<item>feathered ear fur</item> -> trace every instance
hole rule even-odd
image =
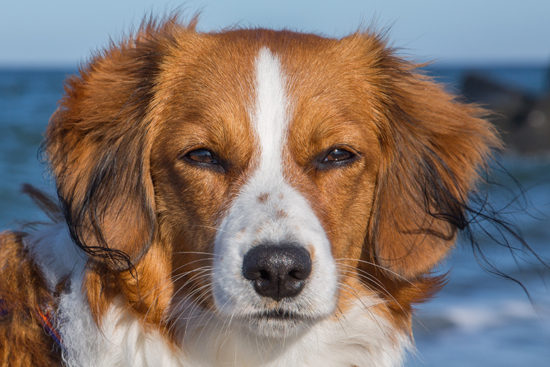
[[[458,102],[441,88],[427,77],[415,71],[416,66],[397,57],[382,41],[371,36],[368,41],[369,75],[369,86],[379,91],[373,94],[377,111],[382,157],[367,245],[379,264],[402,276],[414,277],[429,271],[446,255],[455,242],[457,231],[463,229],[468,225],[467,204],[469,194],[475,187],[478,176],[478,170],[486,161],[492,148],[500,146],[499,140],[493,127],[483,119],[484,111],[477,107]]]
[[[68,78],[65,87],[65,94],[51,119],[47,130],[44,150],[57,184],[58,192],[71,233],[76,244],[98,261],[107,263],[112,270],[125,270],[139,260],[147,250],[155,235],[156,227],[154,193],[149,170],[149,154],[154,129],[147,114],[152,104],[153,91],[163,55],[163,48],[173,41],[172,34],[176,20],[170,19],[157,26],[153,20],[145,24],[135,35],[97,55],[80,71],[80,75]]]

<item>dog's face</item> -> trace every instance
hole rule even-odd
[[[266,331],[290,325],[294,328],[329,316],[336,307],[341,280],[337,268],[337,260],[349,267],[356,266],[363,247],[379,167],[380,150],[371,116],[361,116],[353,107],[359,97],[350,95],[348,90],[359,87],[354,79],[358,60],[344,60],[339,54],[336,41],[302,40],[303,52],[315,57],[284,58],[284,54],[257,44],[246,45],[234,42],[222,53],[201,49],[198,55],[183,54],[177,58],[186,62],[173,69],[179,74],[195,73],[196,77],[183,84],[176,76],[158,85],[159,90],[171,92],[153,113],[162,123],[152,151],[151,168],[161,219],[161,233],[173,233],[168,241],[181,256],[174,256],[174,267],[189,271],[188,262],[199,261],[198,265],[211,266],[208,276],[191,273],[176,283],[177,289],[193,284],[195,289],[212,287],[212,296],[200,300],[225,316],[242,321],[251,327]],[[345,72],[322,76],[317,68],[335,63],[341,64]],[[322,51],[316,55],[313,48],[320,46]],[[212,261],[199,263],[205,256]]]
[[[428,79],[413,72],[413,66],[395,56],[380,39],[364,33],[337,40],[289,32],[242,30],[206,35],[167,22],[165,26],[145,28],[131,40],[104,53],[68,83],[65,97],[49,128],[47,150],[74,240],[91,255],[94,265],[88,276],[89,299],[98,317],[111,296],[122,293],[135,310],[151,322],[172,325],[179,316],[202,310],[262,336],[284,336],[298,333],[318,321],[343,314],[358,305],[408,331],[411,305],[428,297],[436,283],[425,275],[449,250],[464,219],[464,202],[491,144],[495,144],[494,134],[475,108],[459,104]]]

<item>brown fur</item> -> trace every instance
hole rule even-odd
[[[44,329],[37,310],[49,303],[54,305],[54,300],[46,286],[40,272],[30,258],[23,246],[25,234],[20,232],[2,232],[0,236],[0,297],[2,301],[0,308],[6,310],[7,314],[0,318],[0,367],[26,367],[30,366],[43,367],[60,366],[60,357],[58,348],[53,340]]]
[[[267,47],[280,57],[293,107],[285,169],[287,180],[308,199],[326,231],[343,280],[338,307],[343,313],[358,294],[375,294],[386,302],[375,311],[409,333],[413,304],[428,299],[439,287],[443,279],[430,277],[430,271],[453,247],[468,193],[475,188],[477,172],[498,140],[491,126],[481,119],[483,110],[457,102],[440,87],[416,70],[417,66],[396,56],[382,39],[366,31],[338,40],[284,31],[239,30],[203,35],[194,30],[194,21],[185,28],[171,19],[162,24],[145,24],[137,34],[95,56],[79,73],[66,81],[65,94],[47,129],[45,148],[74,241],[92,257],[84,283],[92,311],[98,323],[115,295],[122,295],[130,309],[150,326],[169,330],[164,317],[175,294],[194,294],[195,302],[212,309],[207,266],[212,264],[212,247],[217,227],[237,193],[257,164],[258,153],[246,107],[253,102],[254,92],[242,86],[253,85],[253,59],[261,47]],[[12,306],[22,310],[31,309],[47,293],[21,247],[21,235],[7,233],[2,237],[3,253],[13,252],[27,270],[19,270],[12,264],[6,270],[15,279],[1,288]],[[208,148],[229,163],[223,174],[184,163],[182,156],[197,148]],[[343,146],[357,154],[357,161],[341,169],[316,169],[315,160],[335,146]],[[15,332],[26,324],[22,321],[12,322]],[[19,353],[29,353],[21,347],[12,347]],[[21,290],[21,282],[32,285]],[[40,341],[43,349],[52,344]]]

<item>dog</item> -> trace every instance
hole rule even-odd
[[[173,18],[147,21],[133,34],[94,55],[78,74],[67,79],[63,96],[48,125],[42,150],[58,190],[56,200],[28,185],[24,189],[48,214],[52,221],[19,231],[5,231],[0,238],[0,360],[3,366],[267,366],[384,367],[401,365],[413,344],[411,322],[414,305],[428,300],[440,289],[446,278],[431,272],[453,248],[458,233],[468,226],[468,201],[493,150],[501,144],[483,109],[459,101],[418,69],[421,65],[402,59],[376,32],[360,31],[338,40],[311,34],[261,29],[232,29],[214,33],[197,32],[195,19],[185,24]]]

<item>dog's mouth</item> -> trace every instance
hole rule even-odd
[[[256,313],[250,316],[251,319],[264,320],[282,321],[295,322],[311,319],[311,317],[298,313],[286,310],[280,309],[270,310]]]
[[[250,331],[260,336],[275,337],[286,337],[299,334],[310,327],[314,324],[319,321],[319,318],[308,314],[281,309],[275,309],[271,310],[264,310],[251,313],[241,318],[241,323]]]

